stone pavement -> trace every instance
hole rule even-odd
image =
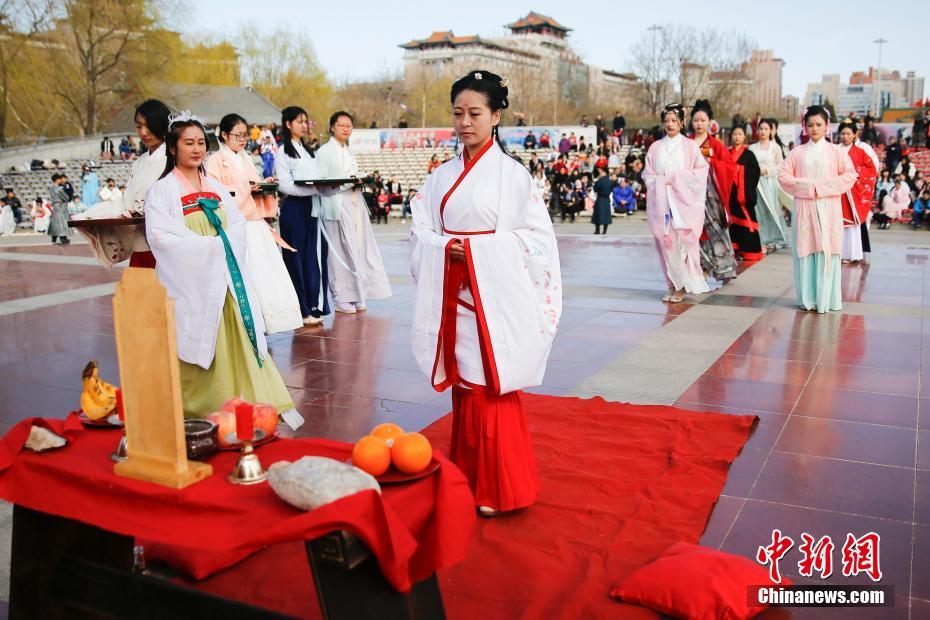
[[[672,307],[659,301],[665,289],[653,243],[642,218],[616,218],[608,236],[594,237],[589,223],[558,225],[566,308],[543,385],[533,391],[559,395],[600,396],[626,402],[675,404],[686,408],[758,415],[761,421],[737,461],[701,542],[752,558],[777,527],[800,543],[800,532],[833,536],[836,567],[846,534],[880,533],[883,583],[895,585],[895,607],[863,610],[801,609],[771,612],[777,616],[930,618],[930,393],[921,380],[925,362],[930,371],[930,231],[874,231],[872,265],[843,267],[844,312],[822,315],[796,311],[793,297],[790,253],[782,251],[745,270],[728,286]],[[0,403],[0,432],[27,415],[61,416],[78,407],[81,369],[88,359],[99,359],[103,376],[118,382],[110,299],[120,268],[109,271],[95,265],[86,245],[49,246],[46,237],[19,234],[0,239]],[[330,316],[322,327],[271,336],[269,346],[300,411],[309,419],[299,434],[351,441],[381,421],[394,421],[409,429],[420,429],[450,410],[450,394],[436,394],[416,368],[409,346],[412,294],[407,265],[407,231],[399,222],[375,228],[396,295],[370,305],[367,314]],[[782,564],[782,572],[797,577],[797,545]],[[868,583],[868,578],[844,578],[838,569],[828,583]],[[0,569],[8,571],[8,541],[0,549]],[[0,530],[9,540],[9,510]],[[9,590],[0,582],[0,598]]]

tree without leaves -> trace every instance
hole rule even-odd
[[[756,45],[743,34],[711,28],[696,30],[690,26],[671,24],[654,31],[644,32],[631,48],[632,68],[641,79],[640,99],[649,112],[655,114],[677,94],[677,98],[686,105],[690,105],[698,98],[719,98],[732,96],[739,82],[743,63],[747,61]],[[714,101],[726,107],[733,102]]]

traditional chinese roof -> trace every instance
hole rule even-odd
[[[427,38],[418,40],[414,39],[399,46],[406,49],[417,49],[425,47],[457,46],[462,45],[473,44],[481,42],[480,36],[474,35],[457,37],[451,30],[449,31],[435,31]]]
[[[539,30],[547,28],[555,30],[565,34],[573,29],[564,26],[560,24],[551,17],[534,12],[529,12],[527,16],[505,26],[515,32],[529,30]]]
[[[497,42],[485,39],[477,35],[456,37],[452,31],[435,31],[427,39],[414,39],[399,46],[405,49],[416,50],[443,47],[455,47],[476,45],[491,49],[499,50],[531,58],[539,58],[539,55],[525,50],[503,45]]]

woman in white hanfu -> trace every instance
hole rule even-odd
[[[769,119],[761,119],[757,126],[760,140],[749,147],[757,159],[760,170],[757,192],[759,199],[756,209],[761,243],[768,252],[786,247],[788,243],[786,228],[779,197],[779,189],[776,177],[779,169],[784,160],[783,152],[778,144],[772,139],[774,128]]]
[[[322,196],[320,214],[329,242],[329,285],[336,311],[349,314],[366,310],[367,301],[390,297],[392,293],[381,255],[373,232],[366,203],[357,186],[352,186],[331,196]],[[329,122],[331,139],[317,150],[318,165],[324,177],[332,179],[358,177],[358,163],[347,145],[353,130],[353,117],[346,112],[340,111],[332,115]]]
[[[647,189],[647,220],[654,237],[668,289],[664,302],[682,303],[685,293],[697,294],[710,291],[700,263],[700,239],[704,223],[707,182],[709,166],[695,141],[685,138],[681,132],[685,115],[684,107],[679,104],[670,104],[663,109],[662,118],[666,136],[650,145],[642,175]]]
[[[130,177],[120,198],[97,203],[74,219],[107,219],[143,215],[145,198],[149,189],[163,173],[166,165],[166,153],[164,144],[170,111],[166,105],[160,101],[153,99],[144,102],[137,107],[135,113],[136,131],[148,151],[133,163]],[[106,267],[130,258],[130,266],[154,268],[155,261],[146,240],[145,227],[134,225],[125,225],[90,229],[78,228],[79,232],[87,239],[95,256]]]
[[[277,199],[263,194],[259,185],[262,181],[251,158],[245,148],[248,131],[247,121],[237,114],[228,114],[221,119],[219,127],[220,148],[206,159],[205,169],[208,176],[218,181],[230,192],[246,221],[246,261],[254,283],[265,324],[266,334],[295,330],[303,326],[301,311],[295,290],[283,261],[279,246],[289,253],[297,250],[286,244],[264,219],[278,216]],[[265,178],[264,182],[272,182],[272,178]]]
[[[840,257],[843,225],[841,196],[852,188],[857,178],[856,170],[850,158],[842,148],[828,141],[830,115],[826,108],[817,105],[806,108],[803,121],[810,140],[790,152],[779,171],[778,184],[794,199],[795,207],[792,224],[794,252],[794,282],[797,303],[802,310],[815,310],[819,313],[842,310]]]
[[[148,242],[156,258],[156,275],[174,304],[180,379],[185,417],[202,418],[219,409],[227,399],[238,396],[249,402],[270,404],[287,417],[295,405],[269,353],[264,333],[264,321],[246,261],[246,221],[232,197],[219,182],[206,177],[202,166],[207,150],[206,131],[201,120],[185,112],[171,119],[167,133],[167,163],[162,178],[152,185],[146,197],[146,229]]]
[[[455,134],[465,146],[462,154],[436,168],[411,203],[413,215],[411,268],[415,283],[415,304],[412,331],[413,356],[437,392],[452,387],[453,423],[451,458],[465,474],[475,495],[480,515],[490,516],[531,505],[539,494],[534,451],[519,390],[541,384],[562,309],[562,287],[557,244],[547,208],[529,172],[505,150],[498,133],[501,111],[509,106],[507,81],[488,71],[473,71],[454,83],[451,92]]]

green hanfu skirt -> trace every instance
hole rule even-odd
[[[275,406],[279,412],[294,408],[294,403],[270,355],[266,355],[260,368],[240,315],[235,298],[228,290],[218,329],[214,359],[209,369],[181,361],[180,370],[184,416],[188,418],[202,418],[218,410],[227,399],[238,396],[249,402],[264,403]],[[185,225],[192,231],[203,236],[215,236],[216,232],[203,212],[197,211],[185,216]],[[221,216],[225,227],[225,212]]]
[[[792,227],[794,269],[794,284],[797,304],[807,310],[815,310],[819,313],[842,310],[841,271],[840,254],[833,254],[828,258],[824,252],[818,252],[801,258],[797,254],[797,224]],[[831,275],[826,277],[825,268],[827,259],[832,262]]]

